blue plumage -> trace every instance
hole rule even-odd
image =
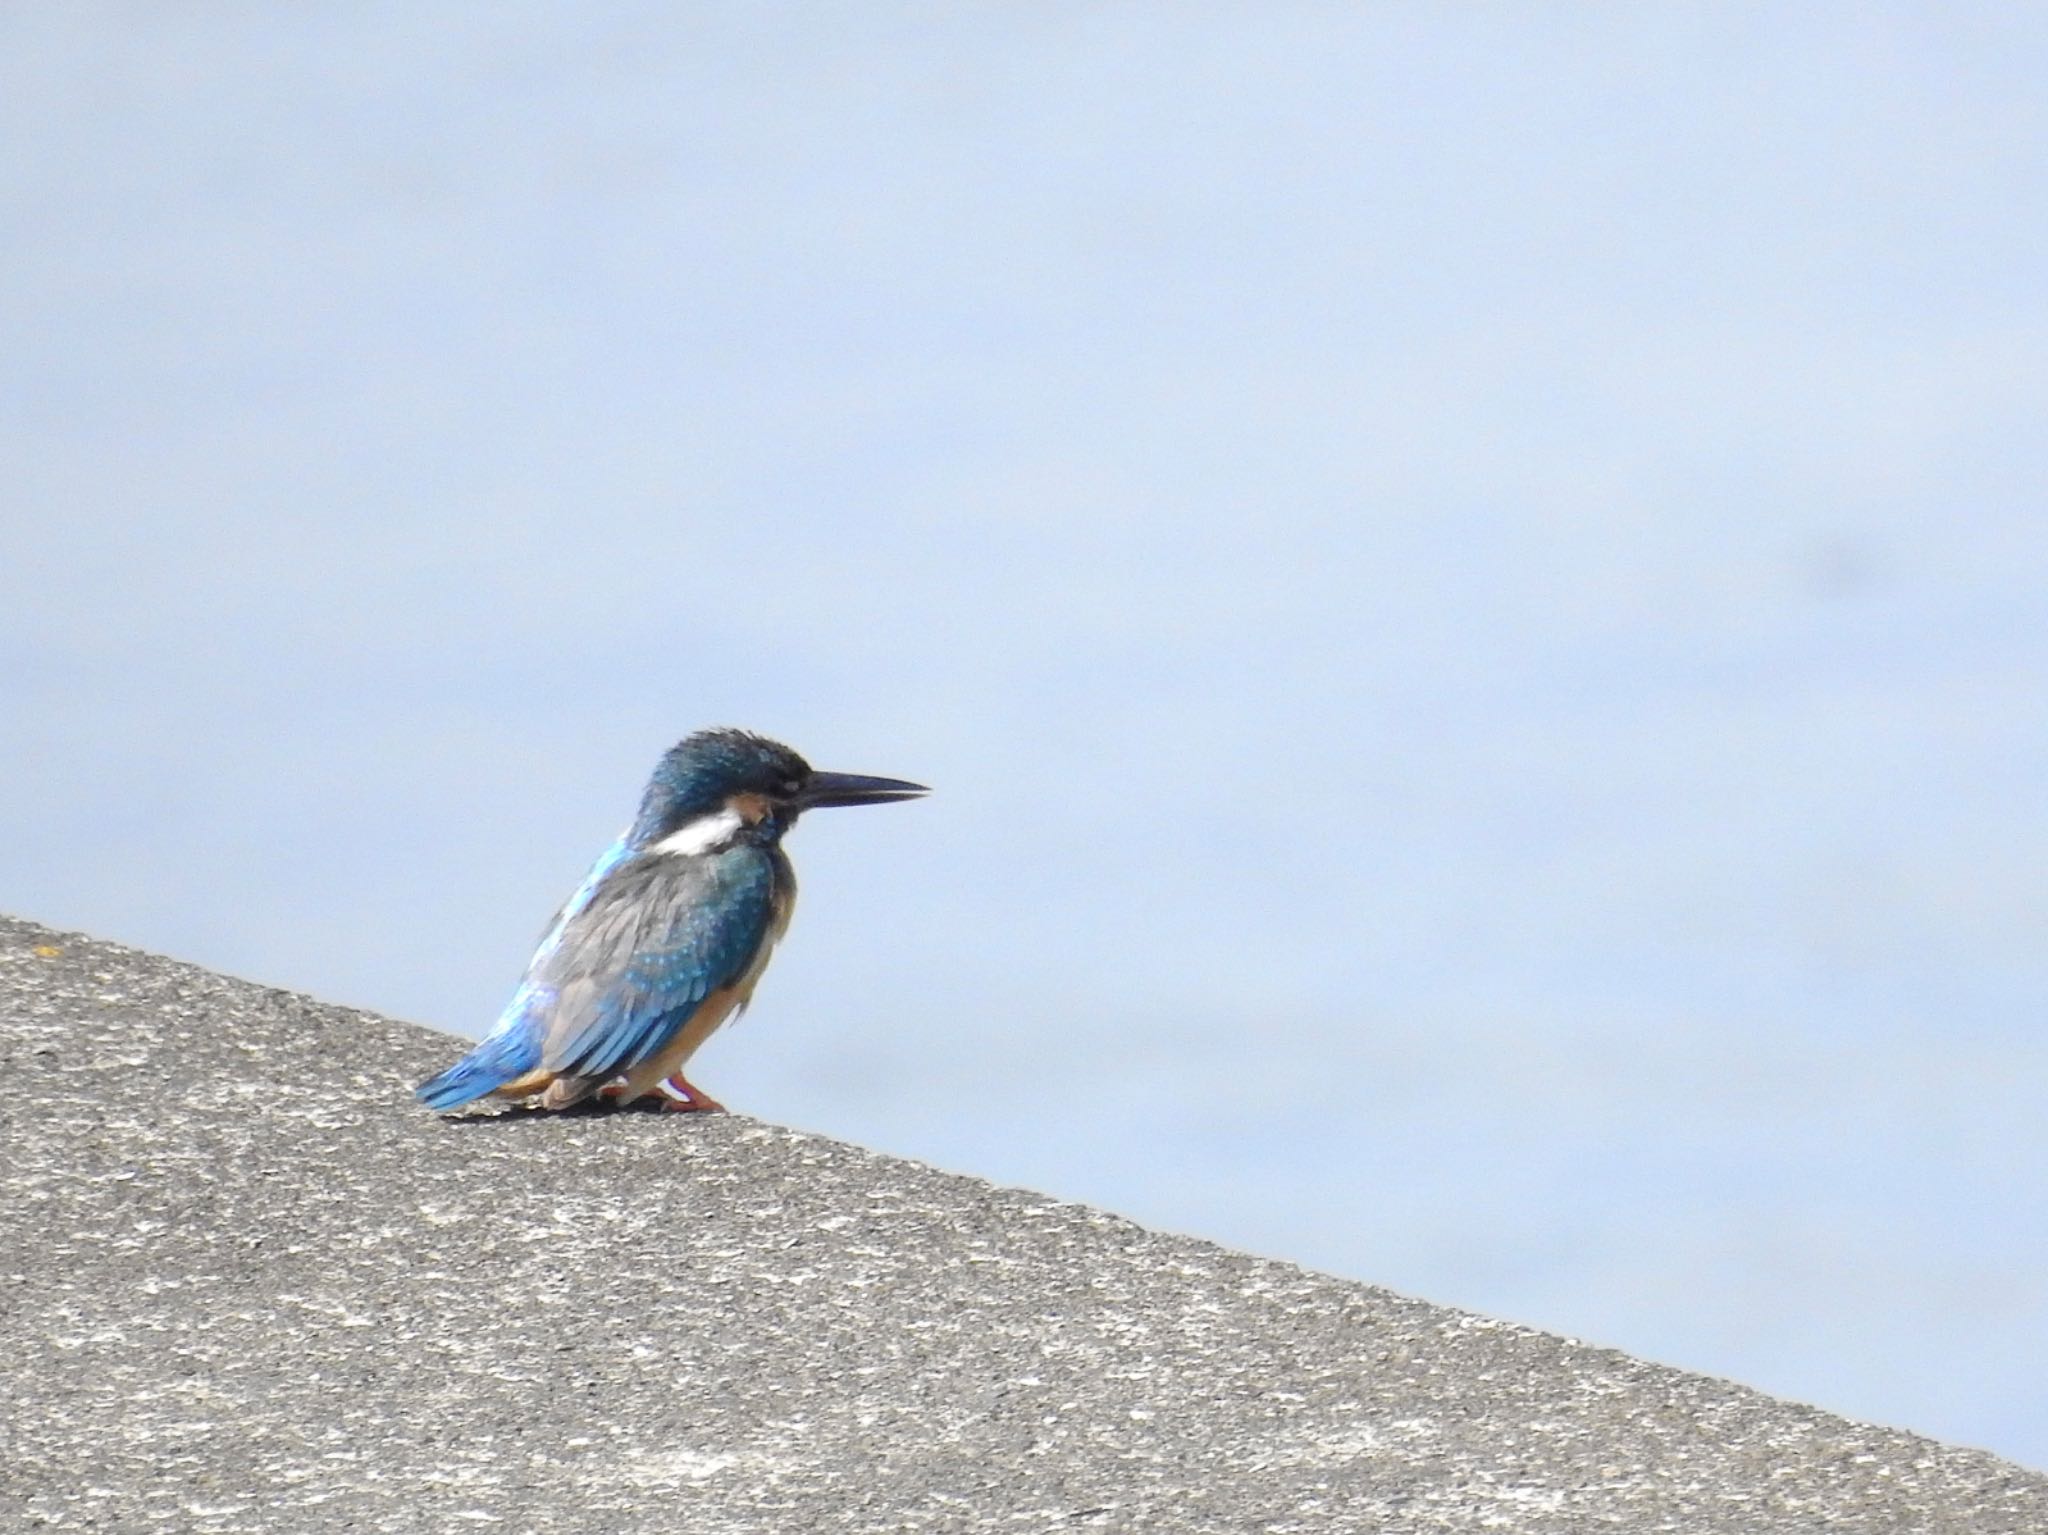
[[[429,1107],[438,1111],[455,1108],[496,1091],[499,1087],[536,1069],[541,1055],[539,1038],[529,1029],[518,1025],[508,1028],[502,1019],[498,1027],[471,1053],[451,1067],[416,1088],[417,1096]]]
[[[816,772],[789,748],[743,732],[720,729],[688,737],[663,757],[648,785],[632,827],[602,855],[545,932],[518,990],[492,1031],[468,1056],[416,1089],[424,1104],[440,1111],[486,1096],[542,1094],[543,1106],[559,1109],[602,1089],[627,1101],[660,1088],[676,1108],[716,1107],[681,1074],[688,1057],[719,1023],[745,1006],[794,905],[795,880],[779,840],[806,808],[897,801],[926,791],[900,780]]]

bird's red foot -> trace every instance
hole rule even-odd
[[[664,1100],[662,1106],[665,1110],[675,1112],[726,1112],[723,1105],[690,1083],[679,1071],[660,1083],[656,1089]]]

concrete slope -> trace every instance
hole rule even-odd
[[[634,1113],[443,1122],[413,1106],[407,1088],[456,1048],[447,1037],[98,942],[0,919],[0,1048],[7,1074],[0,1159],[0,1528],[132,1531],[1035,1531],[2011,1531],[2048,1531],[2048,1480],[1986,1455],[1852,1422],[1705,1379],[749,1120]]]

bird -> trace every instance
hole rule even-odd
[[[790,747],[745,730],[719,727],[690,734],[663,754],[648,781],[631,825],[603,852],[545,930],[517,989],[492,1030],[462,1059],[415,1089],[428,1108],[445,1113],[490,1095],[514,1100],[538,1095],[541,1109],[561,1111],[597,1094],[627,1104],[655,1092],[672,1111],[724,1110],[683,1074],[690,1057],[719,1026],[746,1007],[793,910],[795,874],[780,842],[804,812],[818,808],[899,802],[928,794],[927,787],[895,778],[817,771]]]

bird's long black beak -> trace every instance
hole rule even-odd
[[[813,771],[806,781],[795,802],[799,809],[890,803],[919,797],[930,792],[925,786],[897,779],[864,775]]]

